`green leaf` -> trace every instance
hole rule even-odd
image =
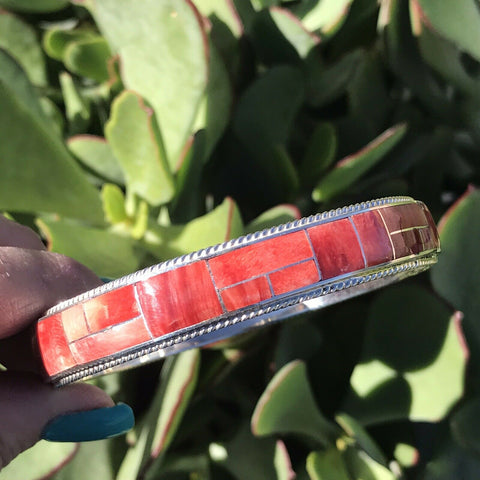
[[[199,350],[189,350],[167,359],[162,369],[160,385],[144,420],[136,429],[137,433],[137,443],[130,448],[125,457],[118,474],[117,480],[133,480],[140,476],[149,479],[149,473],[155,473],[163,459],[166,450],[173,439],[194,391],[197,382],[200,360]]]
[[[440,449],[436,452],[431,460],[426,464],[424,473],[423,480],[435,480],[468,479],[472,479],[476,478],[480,469],[480,461],[477,455],[471,455],[465,449],[460,447],[453,440],[449,439],[443,442]]]
[[[467,361],[458,316],[451,316],[450,311],[431,294],[417,286],[403,285],[385,291],[377,296],[371,306],[360,363],[354,368],[351,378],[351,390],[342,409],[351,415],[363,425],[375,424],[395,420],[405,419],[435,422],[442,419],[463,394],[464,375]]]
[[[51,251],[58,252],[73,258],[91,269],[100,277],[114,278],[131,273],[138,269],[140,265],[140,254],[135,250],[135,240],[117,234],[111,231],[87,227],[70,222],[43,217],[36,221],[39,227],[49,241],[49,247]]]
[[[224,63],[222,59],[214,45],[210,42],[209,47],[209,62],[208,67],[209,73],[208,84],[204,95],[199,106],[195,123],[192,129],[194,133],[200,130],[205,130],[205,142],[203,156],[203,162],[208,161],[213,149],[227,126],[231,112],[232,106],[232,94],[230,82]]]
[[[291,460],[285,444],[282,440],[277,440],[276,444],[274,460],[274,464],[276,472],[276,480],[291,480],[295,479],[296,475],[292,468]]]
[[[61,28],[53,28],[46,31],[43,37],[43,46],[46,53],[52,58],[61,61],[63,61],[66,49],[73,42],[95,38],[95,34],[89,30],[76,29],[72,30],[68,30]]]
[[[335,416],[335,419],[349,437],[355,440],[358,447],[359,447],[369,455],[373,460],[382,465],[387,466],[387,459],[376,443],[362,426],[352,417],[344,413],[340,413]]]
[[[334,126],[331,123],[323,122],[317,125],[310,138],[300,168],[300,177],[303,184],[310,187],[317,183],[322,173],[331,165],[335,158],[337,150],[337,138]]]
[[[314,439],[323,446],[327,446],[331,444],[337,429],[322,415],[317,406],[307,377],[306,364],[301,361],[292,361],[277,372],[258,401],[251,421],[253,433],[258,436],[263,436],[275,434],[295,434],[306,435]]]
[[[276,192],[289,193],[294,192],[298,184],[298,177],[295,169],[286,151],[285,146],[304,97],[304,88],[303,77],[298,69],[287,66],[279,66],[271,69],[251,85],[239,100],[233,120],[233,130],[254,158]]]
[[[91,135],[82,134],[71,137],[67,141],[67,146],[71,153],[83,164],[100,176],[121,185],[125,184],[124,175],[122,169],[110,146],[104,138]]]
[[[162,260],[182,255],[235,238],[243,234],[243,225],[239,211],[234,201],[227,197],[222,204],[204,216],[199,217],[184,225],[163,226],[156,224],[150,224],[144,239],[147,248],[153,255]]]
[[[64,8],[69,4],[69,0],[0,0],[0,6],[9,9],[16,11],[32,13],[48,12],[52,12],[60,10]]]
[[[103,440],[99,441],[81,443],[74,458],[57,473],[53,477],[54,480],[81,480],[97,478],[104,480],[115,480],[115,467],[112,452],[115,446],[115,440]],[[43,459],[38,459],[41,464]]]
[[[350,480],[351,478],[346,466],[341,452],[335,448],[331,448],[326,450],[317,452],[313,452],[308,455],[306,468],[311,480]]]
[[[167,163],[160,139],[157,125],[152,110],[146,106],[141,97],[134,92],[124,91],[113,101],[111,116],[105,127],[105,134],[108,141],[125,174],[127,189],[143,198],[154,206],[166,203],[171,199],[174,193],[173,179]]]
[[[182,0],[166,0],[161,2],[149,0],[134,4],[128,0],[92,1],[92,14],[114,53],[120,56],[122,66],[121,75],[126,88],[134,90],[149,102],[154,111],[160,128],[170,167],[174,171],[178,170],[180,157],[185,144],[192,133],[200,102],[205,92],[208,79],[208,47],[203,22],[192,2],[186,2]]]
[[[248,423],[244,423],[239,429],[231,440],[219,445],[214,445],[218,449],[224,449],[223,458],[217,459],[217,463],[229,471],[236,480],[242,480],[247,478],[253,480],[260,480],[276,478],[274,463],[276,452],[276,441],[273,439],[257,438],[252,435]],[[210,449],[212,454],[212,445]]]
[[[66,115],[69,125],[69,134],[73,135],[84,131],[90,122],[91,112],[90,103],[81,93],[75,80],[67,72],[62,72],[60,75],[60,84],[65,105]]]
[[[46,70],[45,59],[39,43],[34,29],[14,15],[5,11],[0,11],[0,47],[6,50],[21,66],[28,76],[30,81],[35,85],[42,86],[46,84]]]
[[[0,480],[40,480],[51,477],[55,470],[71,461],[78,449],[78,444],[70,443],[54,443],[41,441],[33,447],[21,454],[3,469],[0,473]]]
[[[455,2],[439,2],[435,0],[413,0],[411,4],[412,11],[418,16],[418,20],[424,24],[426,28],[432,28],[441,35],[452,42],[463,51],[467,52],[480,61],[480,12],[478,8],[478,4],[476,0],[459,0]]]
[[[320,33],[324,36],[332,36],[341,26],[346,18],[353,0],[323,0],[319,2],[306,1],[301,3],[293,9],[294,13],[301,18],[302,23],[307,30]]]
[[[126,221],[128,218],[125,206],[125,198],[121,189],[116,184],[104,184],[101,193],[103,203],[103,207],[107,221],[114,224]]]
[[[318,108],[334,101],[344,94],[354,75],[359,66],[365,57],[365,52],[362,50],[355,50],[346,54],[333,64],[326,66],[319,64],[319,62],[312,62],[308,64],[309,72],[307,79],[308,84],[307,101],[311,106]]]
[[[443,89],[426,64],[422,61],[416,40],[412,34],[411,29],[408,3],[401,0],[391,0],[386,17],[382,22],[383,26],[383,33],[389,65],[395,73],[408,87],[413,93],[430,111],[444,119],[450,121],[455,114],[455,110],[451,107]]]
[[[346,157],[338,162],[335,166],[318,184],[313,191],[312,196],[316,202],[326,201],[334,197],[347,189],[384,157],[401,139],[406,133],[406,124],[400,124],[387,130],[360,150]]]
[[[480,374],[478,365],[480,360],[480,326],[478,322],[480,315],[480,306],[478,300],[480,293],[480,286],[477,280],[480,274],[480,262],[477,249],[480,232],[480,220],[478,214],[480,206],[480,190],[470,188],[444,215],[439,224],[440,237],[442,248],[441,262],[431,271],[431,280],[436,291],[445,299],[464,314],[463,326],[472,357],[471,365],[477,378]]]
[[[203,16],[218,19],[229,28],[229,29],[237,38],[241,36],[243,32],[243,26],[233,3],[228,0],[196,0],[195,5]]]
[[[26,74],[18,62],[6,51],[0,48],[0,81],[4,83],[12,92],[18,102],[22,104],[23,108],[36,118],[40,122],[46,122],[47,118],[43,110],[38,96],[33,86],[29,80]]]
[[[93,79],[98,82],[103,82],[109,80],[108,61],[112,55],[105,39],[101,37],[95,37],[74,41],[68,44],[65,49],[63,59],[66,66],[70,71],[78,75]]]
[[[396,476],[386,467],[378,463],[363,451],[352,448],[347,448],[345,455],[345,463],[346,461],[348,471],[351,472],[351,476],[356,479],[367,480],[396,480]]]
[[[9,88],[0,80],[0,129],[3,139],[0,144],[0,209],[24,212],[51,212],[99,223],[103,220],[100,198],[97,191],[88,183],[81,170],[71,157],[63,144],[51,131],[45,123],[41,123],[28,111]]]
[[[245,228],[245,233],[252,233],[290,222],[301,218],[301,213],[295,205],[283,204],[285,205],[279,205],[268,210],[259,215],[259,216],[250,222]]]
[[[450,420],[452,434],[455,440],[464,448],[478,455],[480,451],[480,440],[478,435],[480,412],[480,397],[474,397],[461,406],[453,414]]]
[[[462,52],[455,45],[441,37],[438,33],[429,28],[424,28],[418,38],[421,54],[424,60],[446,80],[467,96],[480,100],[480,80],[476,77],[469,74],[462,59]]]
[[[270,7],[270,15],[277,28],[294,48],[298,54],[300,58],[306,58],[312,49],[316,47],[320,42],[320,37],[308,31],[306,26],[293,14],[289,10],[277,7]]]

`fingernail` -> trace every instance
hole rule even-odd
[[[41,435],[42,439],[54,442],[79,442],[100,440],[124,434],[134,426],[134,417],[132,409],[127,404],[119,403],[116,406],[67,414],[58,417],[52,420],[44,429]]]

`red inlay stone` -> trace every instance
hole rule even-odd
[[[223,311],[206,265],[205,261],[199,261],[159,275],[138,284],[137,286],[141,307],[153,336],[158,337],[221,315]]]
[[[318,261],[323,280],[364,268],[365,265],[361,249],[355,232],[353,226],[348,219],[336,220],[336,221],[313,227],[307,229],[311,239]]]
[[[87,301],[84,305],[84,309],[87,322],[90,328],[91,332],[96,332],[112,326],[135,318],[140,315],[136,299],[133,285],[127,285]]]
[[[400,205],[383,208],[380,210],[386,225],[389,232],[393,232],[412,227],[424,226],[427,225],[427,220],[421,206],[417,203],[413,204]]]
[[[422,237],[419,229],[413,229],[391,235],[393,245],[395,250],[396,258],[406,257],[413,254],[417,254],[425,250],[422,243]]]
[[[63,326],[67,340],[71,342],[88,335],[90,333],[87,326],[84,313],[82,305],[78,304],[71,307],[60,313],[62,320]]]
[[[423,244],[423,250],[430,250],[438,248],[438,244],[436,240],[436,236],[434,232],[429,228],[425,228],[419,230],[420,237]]]
[[[69,345],[63,329],[61,313],[48,317],[37,323],[37,336],[40,352],[46,372],[51,376],[59,373],[76,365],[76,363],[70,351]]]
[[[130,321],[117,325],[111,328],[89,336],[76,341],[71,344],[71,349],[76,361],[80,364],[87,363],[98,359],[138,345],[151,339],[149,333],[145,327],[142,316]]]
[[[257,303],[267,299],[271,298],[271,291],[266,277],[262,276],[252,280],[250,280],[226,289],[222,291],[221,295],[225,306],[228,311],[231,311]]]
[[[284,268],[269,275],[275,296],[282,294],[316,283],[320,280],[319,271],[313,259],[299,264]]]
[[[364,250],[367,266],[372,266],[384,263],[393,260],[393,255],[392,246],[384,224],[378,211],[371,211],[355,215],[352,218],[360,238]]]
[[[254,244],[239,248],[208,261],[217,287],[222,288],[259,276],[286,266],[312,257],[313,253],[304,231],[297,231],[283,236],[277,237]]]
[[[420,204],[421,206],[426,219],[428,224],[429,225],[432,236],[433,247],[431,248],[439,248],[440,246],[440,241],[439,236],[435,222],[430,212],[427,208],[425,204],[421,203]]]

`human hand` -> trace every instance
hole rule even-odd
[[[33,322],[41,316],[47,309],[60,301],[97,286],[102,283],[92,272],[82,265],[67,257],[46,251],[45,246],[32,230],[8,220],[0,215],[0,363],[8,369],[0,372],[0,470],[20,453],[34,445],[39,439],[73,442],[102,439],[125,433],[133,426],[134,420],[131,408],[123,404],[115,405],[112,399],[99,388],[85,384],[76,384],[57,389],[45,383],[40,376],[41,367],[32,347]]]

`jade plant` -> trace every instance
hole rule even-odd
[[[479,285],[480,193],[474,185],[480,181],[480,5],[477,0],[164,0],[0,0],[0,211],[39,231],[50,249],[75,258],[103,277],[114,278],[191,251],[320,211],[383,196],[409,195],[427,203],[439,226],[442,248],[439,263],[428,273],[365,296],[207,348],[189,351],[138,369],[99,378],[94,382],[134,408],[138,424],[126,437],[79,445],[39,443],[0,472],[0,480],[78,479],[131,480],[217,479],[222,480],[376,480],[477,478],[480,467],[480,289]]]

